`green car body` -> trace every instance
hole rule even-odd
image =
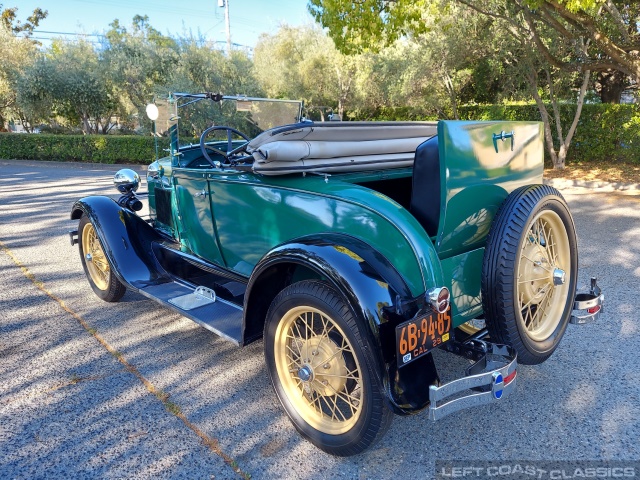
[[[560,193],[543,184],[543,125],[537,122],[443,121],[429,123],[303,122],[267,129],[251,140],[231,127],[210,127],[201,135],[200,144],[179,146],[175,113],[170,116],[171,154],[150,164],[147,174],[149,219],[134,213],[143,206],[135,193],[139,180],[134,172],[118,172],[115,182],[122,195],[117,202],[107,197],[87,197],[75,203],[70,217],[81,220],[78,230],[71,233],[72,243],[79,243],[82,262],[93,290],[106,301],[118,301],[127,287],[159,302],[242,347],[264,336],[267,365],[277,395],[299,432],[319,447],[336,455],[352,455],[371,445],[388,426],[387,412],[405,415],[427,408],[433,420],[465,408],[499,400],[514,390],[517,361],[540,364],[554,352],[569,322],[582,323],[597,319],[604,299],[594,281],[591,292],[575,298],[577,275],[577,243],[572,217]],[[462,378],[441,385],[431,350],[436,347],[475,361]],[[190,104],[202,100],[224,101],[227,97],[212,94],[182,95]],[[226,131],[227,141],[207,142],[207,134]],[[589,309],[585,316],[572,317],[573,308]],[[339,402],[346,402],[345,413],[335,414]]]
[[[270,177],[234,169],[180,168],[180,157],[167,157],[156,162],[150,170],[166,172],[160,177],[148,176],[150,210],[157,227],[180,241],[184,249],[248,278],[262,257],[277,246],[307,235],[337,233],[357,238],[388,259],[401,274],[414,296],[422,295],[430,288],[445,285],[454,293],[452,304],[455,327],[481,314],[480,279],[484,246],[494,215],[509,193],[520,186],[542,183],[543,157],[541,124],[517,122],[472,122],[440,121],[438,128],[440,157],[447,160],[440,164],[440,218],[437,231],[429,235],[406,207],[366,185],[402,179],[411,180],[411,167],[377,172],[359,172],[324,175],[292,175]],[[495,149],[492,134],[513,130],[522,143],[512,152],[508,143],[499,142],[499,153]],[[158,218],[157,194],[165,196],[161,205],[171,204],[171,212],[162,212]],[[197,198],[193,195],[203,191],[207,193]]]

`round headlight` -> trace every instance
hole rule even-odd
[[[130,169],[121,169],[115,174],[114,179],[114,184],[120,193],[126,194],[137,191],[139,187],[140,183],[140,177],[138,173]]]

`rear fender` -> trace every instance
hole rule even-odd
[[[162,240],[156,231],[135,213],[119,205],[111,198],[104,196],[91,196],[78,200],[73,206],[71,212],[71,219],[75,220],[80,219],[83,214],[88,216],[96,231],[103,249],[116,276],[121,281],[131,288],[135,290],[154,284],[161,283],[166,274],[156,261],[151,248],[152,242]]]
[[[327,234],[303,237],[275,248],[261,259],[250,278],[245,298],[244,336],[254,322],[263,322],[266,312],[257,300],[264,293],[261,288],[252,288],[260,283],[261,275],[269,275],[283,265],[299,265],[313,271],[340,292],[360,322],[362,336],[367,338],[371,348],[364,347],[366,358],[378,377],[389,406],[395,413],[402,414],[412,413],[428,405],[429,386],[438,382],[438,375],[430,353],[398,370],[395,352],[395,326],[413,317],[423,305],[422,299],[412,298],[410,290],[401,275],[385,257],[360,240],[342,234]],[[287,271],[284,267],[278,273],[284,275]]]

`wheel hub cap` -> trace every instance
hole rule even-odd
[[[539,246],[535,245],[529,245],[524,250],[524,257],[531,260],[524,264],[524,278],[529,280],[521,285],[521,290],[526,303],[538,304],[544,297],[550,284],[550,269],[549,263],[545,254]]]
[[[566,276],[565,271],[559,268],[555,268],[553,274],[553,283],[555,286],[559,286],[564,284],[565,282],[565,278]]]
[[[314,375],[313,370],[309,365],[305,365],[298,370],[298,376],[301,381],[306,382],[313,381]]]
[[[301,350],[307,358],[303,359],[307,362],[298,372],[299,378],[304,382],[313,382],[313,389],[319,394],[325,396],[334,395],[345,387],[347,372],[347,368],[338,345],[328,336],[314,336],[304,342]],[[310,378],[306,381],[302,376]]]

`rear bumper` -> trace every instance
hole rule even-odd
[[[467,376],[439,386],[431,385],[429,393],[430,402],[429,409],[429,419],[437,420],[463,409],[496,402],[501,400],[510,394],[515,387],[517,372],[517,355],[514,349],[509,346],[480,342],[485,348],[485,354],[467,370]]]

